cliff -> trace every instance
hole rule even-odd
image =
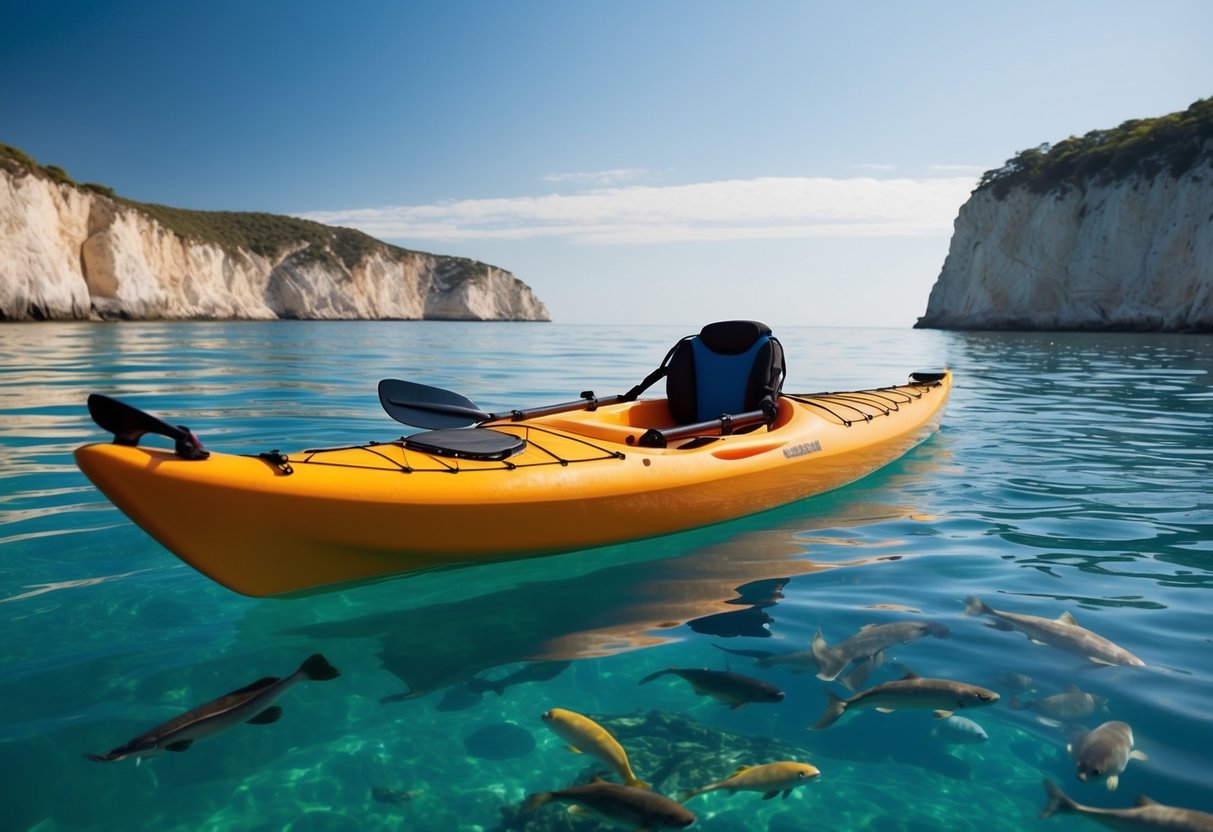
[[[1213,332],[1213,99],[1206,99],[1183,113],[1157,119],[1129,122],[1119,128],[1025,151],[998,171],[988,172],[958,214],[947,258],[917,327],[948,329],[1095,330]]]
[[[472,260],[417,252],[385,244],[357,231],[271,214],[190,211],[124,201],[102,186],[74,184],[60,168],[39,166],[18,150],[0,144],[0,321],[63,319],[359,319],[550,320],[547,311],[528,286],[507,271]]]

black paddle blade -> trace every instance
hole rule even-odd
[[[135,446],[143,435],[149,433],[164,436],[174,441],[178,455],[188,459],[205,459],[209,454],[190,430],[183,426],[173,426],[149,414],[123,402],[100,394],[91,394],[87,401],[89,413],[97,425],[114,435],[114,443],[120,445]]]
[[[493,416],[478,409],[473,402],[461,395],[448,390],[396,379],[384,379],[379,382],[378,391],[381,403],[387,414],[397,421],[407,425],[428,429],[466,427],[489,419]]]

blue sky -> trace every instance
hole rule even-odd
[[[756,317],[777,324],[910,326],[921,313],[947,252],[953,219],[979,176],[1026,147],[1181,109],[1213,92],[1213,3],[1202,0],[967,2],[580,2],[307,2],[4,1],[0,37],[0,141],[134,199],[200,209],[266,211],[349,225],[408,248],[473,257],[508,269],[533,287],[559,322],[698,324],[725,317]]]

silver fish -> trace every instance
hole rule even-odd
[[[1015,672],[1006,672],[999,675],[996,680],[998,684],[1012,694],[1035,691],[1033,680],[1029,675]]]
[[[644,684],[667,674],[677,675],[688,682],[696,694],[708,696],[735,709],[742,707],[747,703],[756,702],[774,703],[783,700],[784,692],[778,688],[764,681],[732,672],[703,669],[670,668],[656,672],[645,677],[638,684]]]
[[[1012,709],[1028,709],[1038,714],[1037,720],[1052,727],[1057,727],[1063,722],[1077,722],[1092,714],[1098,709],[1106,710],[1106,697],[1082,691],[1071,684],[1064,692],[1023,702],[1012,695],[1009,704]]]
[[[529,795],[522,809],[529,813],[551,802],[570,804],[580,809],[638,829],[650,830],[686,828],[695,822],[696,816],[676,801],[651,791],[608,782],[596,777],[593,783]]]
[[[215,734],[241,723],[266,724],[275,722],[281,717],[281,707],[272,704],[294,684],[302,680],[325,681],[341,675],[321,654],[314,654],[303,662],[293,674],[284,678],[266,677],[193,709],[134,738],[105,754],[84,754],[88,759],[100,762],[120,761],[129,757],[141,758],[165,751],[178,752],[187,750],[195,741]]]
[[[820,772],[814,765],[793,761],[781,761],[755,766],[741,766],[727,778],[696,789],[681,791],[678,801],[684,803],[697,796],[713,791],[722,790],[731,795],[739,791],[752,791],[762,793],[764,800],[771,800],[781,793],[786,800],[794,788],[812,781],[820,776]]]
[[[1145,662],[1120,646],[1080,626],[1069,612],[1065,612],[1055,620],[1031,615],[1010,613],[993,609],[975,597],[969,596],[966,600],[966,613],[973,616],[990,615],[996,620],[989,625],[1001,630],[1020,630],[1032,641],[1050,645],[1087,659],[1098,664],[1144,666]]]
[[[781,668],[793,673],[817,672],[818,667],[817,660],[811,649],[784,653],[778,653],[773,651],[733,649],[714,644],[719,649],[732,654],[755,658],[754,666],[758,668]],[[857,662],[849,673],[837,676],[837,680],[852,691],[857,690],[865,683],[871,672],[883,666],[885,659],[883,651],[870,657]]]
[[[1134,739],[1131,727],[1122,721],[1108,721],[1087,732],[1080,732],[1067,747],[1077,766],[1077,778],[1083,781],[1105,778],[1108,790],[1116,790],[1120,776],[1130,759],[1147,760],[1147,755],[1134,749]]]
[[[879,684],[844,700],[830,690],[825,689],[830,701],[821,719],[809,728],[813,730],[823,730],[833,724],[848,710],[855,708],[872,708],[882,712],[913,708],[933,709],[937,718],[942,719],[952,715],[955,710],[992,704],[1000,698],[996,692],[974,685],[942,679],[920,677],[911,672],[901,679]]]
[[[966,744],[986,742],[989,738],[987,732],[978,724],[972,720],[956,715],[951,715],[937,722],[933,727],[929,735],[943,742],[953,744]]]
[[[730,654],[743,656],[754,659],[754,666],[762,669],[777,667],[798,674],[817,670],[817,662],[810,649],[784,653],[772,651],[760,650],[733,649],[714,644],[719,649]]]
[[[942,624],[924,621],[898,621],[881,624],[868,624],[857,633],[839,644],[829,646],[819,630],[812,641],[812,651],[818,666],[817,677],[825,681],[833,681],[846,666],[855,661],[874,657],[889,647],[898,644],[905,644],[926,635],[942,638],[950,638],[949,628]]]
[[[1135,807],[1126,809],[1108,809],[1082,805],[1069,798],[1055,783],[1046,779],[1044,785],[1049,799],[1041,814],[1041,818],[1047,818],[1058,812],[1083,814],[1108,827],[1120,830],[1166,830],[1170,832],[1213,832],[1213,815],[1204,812],[1161,804],[1143,796],[1139,797]]]
[[[886,610],[895,611],[906,612],[914,614],[921,614],[922,610],[917,608],[895,603],[877,603],[875,604],[866,605],[866,609]]]
[[[844,685],[848,689],[852,691],[858,691],[866,682],[871,673],[885,665],[885,652],[882,651],[873,656],[862,660],[854,664],[852,669],[847,673],[837,677],[837,681]]]

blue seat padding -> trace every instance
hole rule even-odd
[[[703,421],[718,417],[723,414],[734,414],[746,411],[746,396],[748,380],[757,354],[769,341],[764,337],[755,342],[746,352],[733,355],[717,353],[708,348],[702,339],[695,339],[691,343],[696,371],[696,421]]]
[[[756,321],[722,321],[705,326],[698,335],[684,340],[675,347],[668,360],[667,396],[672,417],[678,424],[688,424],[716,419],[725,414],[736,414],[759,409],[764,398],[775,399],[781,387],[784,372],[782,347],[766,325]]]

